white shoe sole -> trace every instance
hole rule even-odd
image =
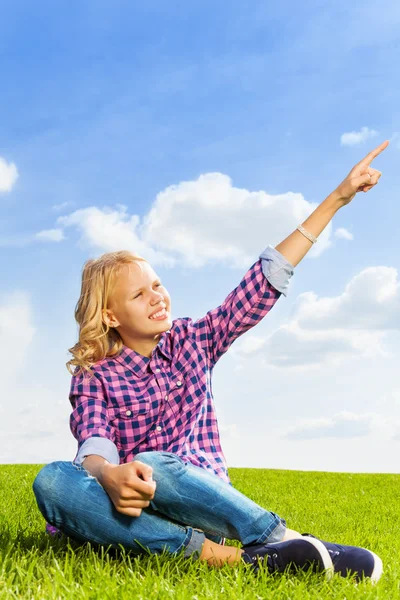
[[[374,558],[374,568],[370,578],[373,583],[376,583],[380,578],[383,572],[383,564],[381,558],[378,556],[373,552],[369,550],[367,550],[371,553]]]
[[[327,549],[323,543],[319,540],[315,538],[307,536],[303,536],[303,538],[313,545],[318,551],[321,557],[324,567],[324,573],[327,580],[329,580],[333,577],[334,573],[334,567],[329,553]]]
[[[372,574],[368,578],[373,584],[377,583],[381,576],[383,572],[383,565],[382,561],[380,557],[370,550],[363,548],[366,550],[373,556],[374,560],[374,568]],[[319,542],[324,548],[329,555],[328,551],[322,543],[317,539],[311,538],[313,537],[304,536],[308,541],[313,542]],[[330,577],[327,577],[327,579],[330,579],[334,573],[334,568],[331,560],[332,566],[332,570]],[[314,543],[318,550],[320,550],[320,546]]]

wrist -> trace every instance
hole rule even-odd
[[[107,461],[105,461],[100,467],[98,477],[99,481],[103,484],[105,482],[106,482],[110,475],[111,471],[119,465],[116,465]]]
[[[334,212],[336,212],[345,205],[345,202],[338,189],[335,189],[326,199]]]

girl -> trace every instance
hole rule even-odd
[[[34,481],[33,488],[39,508],[48,523],[47,530],[52,533],[59,531],[79,540],[117,547],[121,545],[139,554],[145,550],[155,553],[167,552],[206,561],[212,566],[248,562],[256,570],[262,565],[270,571],[284,571],[287,567],[323,571],[328,578],[334,572],[379,580],[382,570],[381,560],[369,550],[329,543],[287,528],[286,522],[275,513],[267,511],[232,487],[221,447],[211,388],[211,374],[216,363],[238,337],[261,321],[285,292],[294,267],[299,263],[338,210],[351,201],[358,191],[366,192],[376,185],[382,174],[369,165],[389,144],[386,140],[353,168],[347,177],[295,231],[275,248],[268,246],[221,305],[195,322],[188,318],[171,320],[171,299],[163,283],[145,259],[126,251],[107,253],[83,265],[81,294],[74,313],[79,327],[79,340],[70,351],[73,356],[66,366],[73,367],[70,398],[73,409],[70,420],[71,430],[78,442],[78,451],[73,462],[56,461],[43,467]],[[242,548],[224,546],[224,538],[240,540]]]

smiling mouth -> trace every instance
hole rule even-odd
[[[168,315],[167,310],[164,308],[148,318],[151,320],[161,320],[167,317]]]

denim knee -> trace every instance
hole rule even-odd
[[[183,460],[178,456],[170,452],[156,451],[145,451],[147,452],[142,452],[136,455],[134,460],[137,460],[151,466],[153,470],[153,475],[157,476],[158,475],[165,474],[167,470],[172,470],[176,476],[178,471],[184,470],[186,466]]]
[[[61,491],[61,487],[59,477],[59,469],[58,467],[59,461],[51,463],[44,466],[37,475],[32,485],[32,487],[38,507],[43,517],[48,521],[51,519],[50,513],[50,509],[52,501]]]
[[[53,462],[46,465],[40,470],[35,479],[32,486],[35,496],[37,500],[51,496],[54,491],[58,485],[56,487],[56,480],[58,475],[57,462]]]

